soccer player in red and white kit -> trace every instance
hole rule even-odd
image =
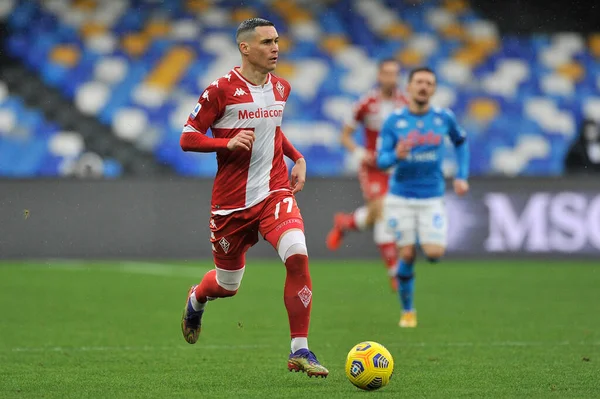
[[[241,64],[210,84],[200,97],[183,130],[180,142],[183,151],[216,152],[218,168],[213,187],[210,223],[210,238],[216,267],[205,274],[201,282],[190,288],[181,323],[184,339],[191,344],[196,343],[201,329],[201,320],[207,301],[234,296],[240,286],[245,268],[245,253],[259,241],[259,233],[275,248],[285,265],[287,272],[284,289],[284,302],[287,310],[291,334],[291,352],[288,359],[288,370],[304,371],[310,376],[328,376],[328,370],[320,364],[313,352],[309,350],[307,341],[312,301],[312,291],[303,221],[294,194],[302,190],[306,175],[306,163],[302,156],[287,139],[281,129],[282,116],[291,87],[287,81],[272,74],[276,67],[278,58],[278,34],[272,22],[253,17],[241,23],[237,30],[236,39],[242,60]],[[291,185],[284,155],[296,162],[291,172]],[[205,135],[210,127],[213,138]]]
[[[341,245],[345,234],[349,231],[356,231],[373,230],[375,242],[385,263],[392,288],[396,291],[397,285],[395,276],[398,256],[395,239],[388,231],[382,218],[383,200],[388,188],[389,174],[377,168],[375,161],[376,144],[382,124],[394,109],[402,107],[408,103],[398,87],[398,80],[400,69],[399,62],[391,58],[380,61],[377,79],[378,87],[363,96],[355,106],[351,117],[345,124],[342,131],[341,144],[359,160],[360,166],[358,174],[360,185],[366,204],[350,214],[338,213],[334,216],[334,225],[327,237],[326,244],[330,250],[337,250]],[[364,147],[358,145],[352,136],[359,124],[363,125],[365,134]]]

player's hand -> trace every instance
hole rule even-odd
[[[396,148],[396,156],[400,159],[406,159],[409,155],[412,148],[412,143],[407,140],[402,140],[402,139],[397,143]]]
[[[454,191],[458,196],[462,196],[466,194],[467,193],[469,189],[469,185],[467,181],[462,179],[455,179],[453,182]]]
[[[291,172],[291,179],[292,193],[295,194],[299,192],[303,189],[306,179],[306,162],[304,158],[299,158],[296,162]]]
[[[238,149],[249,151],[252,147],[252,145],[255,139],[255,135],[253,131],[249,130],[241,130],[236,136],[229,140],[227,147],[230,151],[234,151]]]

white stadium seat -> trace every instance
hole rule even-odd
[[[75,157],[81,154],[85,147],[83,138],[77,132],[59,132],[50,138],[48,142],[49,152],[56,156],[65,157]]]
[[[112,126],[115,133],[119,138],[129,141],[136,141],[140,135],[144,134],[148,124],[148,119],[146,113],[137,108],[125,107],[118,110],[112,122]]]
[[[110,87],[105,83],[97,81],[91,81],[81,85],[76,89],[75,98],[75,104],[78,109],[85,114],[90,115],[95,115],[103,109],[110,97]]]
[[[125,77],[128,71],[128,64],[125,59],[118,57],[105,57],[97,63],[94,69],[94,76],[96,80],[106,83],[111,85],[122,81]]]

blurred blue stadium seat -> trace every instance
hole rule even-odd
[[[86,147],[82,145],[81,135],[71,132],[62,132],[57,125],[47,120],[39,110],[27,107],[20,98],[8,94],[4,82],[0,81],[0,92],[4,93],[3,98],[0,98],[0,176],[17,178],[65,176],[73,174],[73,168],[64,167],[70,162],[75,163],[84,152]],[[122,169],[119,163],[113,160],[104,160],[104,170],[102,175],[106,177],[117,177],[122,175]]]

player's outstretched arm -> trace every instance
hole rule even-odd
[[[354,133],[356,129],[353,125],[345,124],[342,129],[340,138],[340,142],[352,155],[358,162],[360,164],[364,163],[369,166],[374,166],[375,162],[374,155],[363,147],[357,144],[353,137]]]
[[[340,137],[340,142],[352,155],[352,157],[359,163],[371,167],[376,165],[375,154],[358,144],[354,139],[354,134],[359,124],[365,125],[365,118],[369,111],[371,95],[367,95],[354,105],[351,115],[345,122]]]
[[[377,167],[381,169],[387,169],[395,165],[399,161],[396,151],[397,141],[393,129],[393,121],[389,117],[384,124],[380,133],[379,142],[378,141],[379,146],[376,159]]]
[[[358,144],[354,141],[353,135],[355,131],[355,127],[344,123],[341,134],[340,138],[340,142],[349,152],[353,153],[358,150],[360,151]]]
[[[457,167],[457,171],[454,182],[454,190],[456,194],[460,196],[464,195],[468,192],[469,188],[468,180],[469,170],[470,152],[468,143],[465,139],[461,144],[455,146],[456,154]]]
[[[470,151],[468,141],[464,140],[461,144],[455,146],[456,155],[457,167],[456,179],[467,180],[469,175]]]
[[[449,136],[455,147],[456,154],[457,170],[453,186],[456,194],[461,196],[467,193],[469,189],[468,179],[469,175],[470,151],[466,133],[464,129],[457,124],[454,114],[448,110],[446,112],[450,127],[449,132]]]

